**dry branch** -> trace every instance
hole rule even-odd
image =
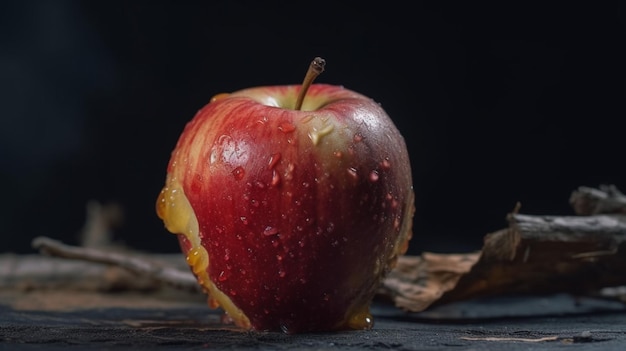
[[[46,290],[81,291],[90,292],[131,291],[151,292],[162,289],[167,286],[163,282],[147,276],[142,276],[115,265],[104,264],[66,258],[35,254],[24,255],[8,254],[0,254],[0,290],[14,290],[23,291]],[[175,268],[177,267],[182,271],[188,268],[181,255],[169,254],[156,255],[152,253],[149,257],[151,262]]]
[[[198,290],[199,286],[195,278],[188,269],[183,270],[163,264],[155,260],[147,259],[142,257],[136,253],[125,253],[93,248],[71,246],[46,237],[38,237],[33,240],[32,246],[47,255],[58,257],[89,262],[99,263],[122,268],[141,277],[151,279],[155,281],[165,283],[184,290]]]

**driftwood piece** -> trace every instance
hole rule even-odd
[[[0,254],[0,290],[6,290],[10,289],[23,291],[44,290],[85,291],[101,292],[124,291],[148,292],[162,289],[168,286],[180,290],[191,290],[191,283],[188,288],[182,288],[162,281],[148,274],[140,274],[116,264],[105,264],[83,260],[36,254]],[[187,265],[180,254],[135,254],[134,256],[157,265],[179,270],[181,275],[187,275],[190,281],[197,286]],[[130,255],[129,252],[122,255]]]
[[[613,185],[603,185],[598,188],[584,187],[580,187],[571,194],[570,199],[570,204],[577,215],[615,214],[617,213],[626,214],[626,196]]]
[[[44,254],[57,257],[88,262],[105,264],[110,267],[119,267],[134,275],[139,279],[170,285],[185,290],[194,291],[199,289],[199,285],[196,280],[187,267],[183,269],[171,265],[171,262],[166,262],[135,253],[122,252],[86,247],[78,247],[64,244],[56,240],[45,237],[38,237],[33,240],[32,246],[39,250]]]
[[[537,216],[512,213],[508,216],[509,227],[486,236],[482,250],[478,253],[462,255],[456,254],[423,254],[420,258],[405,257],[400,260],[398,267],[384,280],[379,295],[389,297],[399,308],[418,313],[434,304],[441,304],[474,298],[506,294],[545,294],[552,293],[593,294],[606,287],[626,285],[626,256],[624,246],[626,238],[626,216],[618,215],[571,216]]]
[[[407,255],[399,258],[396,266],[384,280],[378,292],[377,298],[390,300],[399,308],[415,312],[424,310],[441,298],[444,293],[453,290],[462,276],[469,273],[480,257],[480,252],[464,254],[441,254],[425,252],[420,256]]]

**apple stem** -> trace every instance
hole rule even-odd
[[[300,110],[302,106],[305,96],[309,88],[317,76],[324,71],[325,64],[325,60],[320,57],[315,57],[310,64],[302,84],[302,86],[297,99],[295,107],[295,110]]]

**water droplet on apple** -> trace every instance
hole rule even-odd
[[[276,170],[273,170],[272,175],[272,177],[271,186],[275,186],[279,184],[280,182],[280,176]]]
[[[397,199],[393,199],[391,202],[391,208],[393,209],[397,209],[399,205],[399,201]]]
[[[327,135],[331,133],[334,129],[334,125],[332,124],[328,124],[323,127],[324,128],[319,129],[315,128],[309,131],[308,135],[313,144],[314,145],[318,145],[322,138]]]
[[[390,169],[391,165],[391,163],[389,159],[387,158],[385,158],[380,164],[382,168],[386,170]]]
[[[395,216],[393,226],[396,231],[398,231],[400,229],[401,221],[401,217],[399,216]]]
[[[269,169],[273,169],[277,164],[279,161],[281,157],[281,153],[275,153],[271,155],[269,159],[268,164]]]
[[[284,278],[286,274],[286,273],[283,269],[279,269],[278,274],[280,278]]]
[[[353,137],[354,142],[357,143],[361,142],[364,138],[362,134],[360,133],[356,133]]]
[[[335,228],[335,224],[333,222],[329,222],[327,226],[326,230],[328,233],[332,233],[333,232]]]
[[[308,123],[316,117],[313,115],[308,115],[304,117],[303,117],[301,121],[303,123]]]
[[[369,175],[369,180],[372,182],[377,182],[379,179],[379,175],[378,171],[374,170],[372,170]]]
[[[257,120],[257,123],[262,125],[266,124],[269,120],[267,116],[263,116],[261,119]]]
[[[342,158],[343,154],[341,151],[334,151],[333,154],[336,158]]]
[[[356,153],[356,151],[354,149],[354,145],[349,145],[348,148],[348,153],[350,156],[354,156]]]
[[[263,231],[263,235],[268,236],[272,236],[278,234],[278,232],[279,232],[277,228],[272,226],[266,226],[266,227]]]
[[[218,281],[221,282],[226,281],[227,279],[227,277],[225,271],[221,271],[218,277]]]
[[[242,180],[245,175],[245,171],[243,167],[239,166],[232,171],[232,173],[233,175],[236,180]]]
[[[255,181],[255,183],[254,183],[256,187],[260,189],[264,189],[266,186],[266,184],[261,181]]]
[[[358,176],[357,169],[353,167],[351,167],[347,169],[348,174],[354,179],[358,179]]]
[[[240,219],[241,221],[244,225],[248,225],[248,221],[246,216],[241,216]]]
[[[222,145],[223,144],[229,144],[232,139],[232,137],[228,135],[224,134],[218,138],[218,144]]]
[[[280,124],[279,124],[278,128],[281,132],[285,133],[289,133],[294,131],[296,129],[295,125],[289,122],[284,122]]]
[[[374,275],[378,275],[381,271],[381,265],[382,267],[381,261],[377,259],[375,262],[374,269]]]
[[[215,164],[219,157],[219,151],[215,147],[211,149],[210,156],[209,161],[210,159],[210,164]]]
[[[295,167],[296,166],[292,163],[289,163],[286,168],[284,174],[284,179],[288,181],[293,179],[293,174]]]

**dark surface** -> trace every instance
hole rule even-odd
[[[125,224],[116,230],[116,237],[133,247],[153,251],[177,251],[176,239],[166,232],[153,207],[164,182],[166,162],[185,123],[215,94],[257,85],[299,84],[311,59],[318,55],[327,59],[327,68],[317,81],[342,85],[365,94],[381,103],[406,137],[413,166],[417,205],[413,251],[462,252],[480,248],[484,234],[505,226],[505,216],[520,200],[525,214],[571,214],[567,199],[574,188],[611,183],[625,191],[626,168],[623,161],[623,129],[618,127],[626,114],[626,68],[624,2],[458,3],[420,2],[388,3],[232,1],[33,1],[9,0],[0,2],[0,121],[0,180],[5,200],[0,203],[1,252],[31,253],[30,240],[42,234],[75,244],[84,216],[84,204],[91,199],[122,204],[127,214]]]
[[[120,308],[93,309],[69,312],[22,311],[0,306],[0,350],[192,350],[229,349],[274,350],[292,349],[299,350],[550,350],[623,350],[626,346],[626,310],[621,303],[586,298],[576,299],[564,295],[530,298],[504,298],[447,305],[418,314],[406,314],[381,302],[375,304],[373,310],[376,320],[374,330],[288,335],[280,333],[246,332],[220,323],[220,313],[200,305],[196,308],[150,309]],[[553,337],[557,339],[549,341],[484,340],[486,338],[508,338],[537,339]]]

